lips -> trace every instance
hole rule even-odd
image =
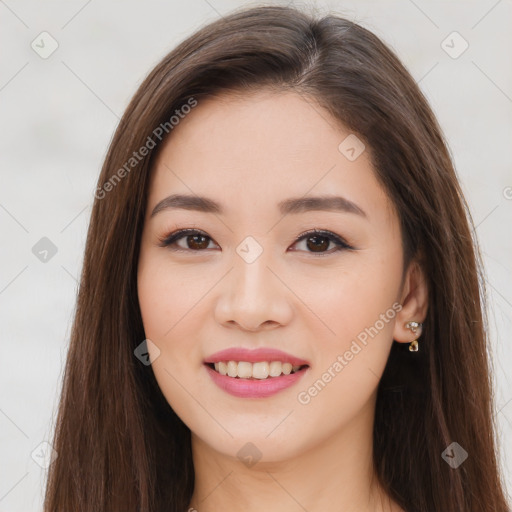
[[[308,361],[276,349],[266,348],[251,349],[239,348],[230,348],[215,353],[204,359],[204,367],[214,383],[221,389],[231,395],[240,398],[267,398],[294,385],[308,373],[310,366]],[[259,378],[246,378],[252,364],[252,372]],[[219,365],[224,367],[224,371],[217,371],[214,366],[219,367]],[[235,376],[225,375],[227,361],[228,373],[237,375]],[[229,369],[230,365],[235,366],[236,362],[236,368]],[[240,372],[245,376],[240,378]],[[282,375],[276,375],[282,371]]]
[[[204,364],[205,369],[214,384],[223,391],[238,398],[253,399],[259,399],[268,398],[298,383],[309,372],[309,367],[305,367],[297,372],[273,378],[268,378],[263,380],[255,379],[235,378],[224,375],[222,375],[208,366],[209,362]]]
[[[295,356],[273,348],[265,348],[249,349],[238,347],[240,348],[230,348],[215,353],[205,358],[204,363],[215,363],[229,361],[244,361],[254,363],[265,361],[269,362],[274,361],[279,361],[283,363],[289,363],[295,366],[311,366],[308,361]]]

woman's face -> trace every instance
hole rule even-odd
[[[251,455],[265,461],[283,460],[316,446],[347,428],[371,423],[377,386],[394,340],[408,336],[397,321],[404,296],[402,246],[398,219],[389,199],[374,176],[367,149],[316,104],[294,93],[257,93],[241,99],[230,96],[202,101],[174,127],[155,164],[151,178],[138,270],[138,296],[154,374],[169,404],[202,443],[221,454],[236,456]],[[231,372],[225,376],[206,366],[216,352],[237,349],[276,349],[287,354],[261,353],[251,357],[234,353],[220,356],[220,361],[236,361],[217,369]],[[287,361],[308,364],[294,376],[264,377],[269,372],[289,372]],[[196,230],[165,246],[160,242],[182,229]],[[160,202],[175,194],[189,197],[166,205]],[[312,199],[317,197],[344,198],[324,205]],[[314,228],[321,233],[301,237]],[[203,212],[197,206],[211,207]]]

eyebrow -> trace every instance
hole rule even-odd
[[[319,196],[313,197],[306,197],[292,198],[278,202],[278,208],[282,215],[301,213],[311,211],[331,211],[356,214],[366,218],[366,214],[358,205],[351,201],[340,196]],[[224,214],[223,208],[218,202],[206,197],[191,195],[174,194],[167,197],[160,201],[154,208],[151,214],[151,217],[164,210],[169,209],[181,209],[197,211],[205,213]]]

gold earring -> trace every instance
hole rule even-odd
[[[418,322],[412,321],[406,323],[406,328],[410,329],[413,333],[418,335],[417,339],[413,340],[410,344],[409,346],[409,350],[413,352],[417,352],[419,347],[418,344],[418,339],[421,334],[422,325],[423,324]],[[419,335],[418,333],[420,330]]]

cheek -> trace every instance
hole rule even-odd
[[[165,395],[167,388],[172,387],[172,380],[166,370],[173,375],[177,372],[181,372],[186,366],[190,367],[190,362],[186,362],[197,348],[193,347],[189,323],[194,305],[197,301],[197,292],[193,293],[193,286],[159,261],[157,257],[142,259],[138,271],[138,297],[144,329],[146,337],[153,342],[153,352],[149,343],[149,351],[153,370]]]
[[[140,307],[146,335],[154,338],[163,342],[167,339],[175,338],[174,333],[185,324],[184,320],[188,320],[187,315],[192,314],[201,297],[207,284],[204,279],[197,278],[197,272],[193,274],[171,266],[162,258],[157,256],[142,260],[138,270],[138,294]]]
[[[204,421],[200,411],[190,407],[190,397],[189,392],[193,390],[193,384],[196,378],[195,372],[202,366],[202,357],[197,342],[197,316],[201,305],[200,298],[206,292],[185,272],[176,272],[157,256],[141,260],[138,271],[138,295],[142,318],[146,337],[154,343],[148,345],[152,370],[162,392],[170,406],[189,425],[194,425],[199,420]]]
[[[307,275],[296,282],[296,289],[309,290],[305,301],[314,314],[307,315],[312,319],[308,329],[310,333],[318,332],[318,326],[324,324],[323,334],[315,337],[314,349],[313,353],[317,366],[309,381],[313,383],[320,378],[320,389],[324,389],[321,383],[328,383],[325,387],[331,391],[322,391],[323,398],[317,402],[336,400],[336,396],[345,396],[344,400],[362,400],[373,392],[384,369],[391,349],[393,329],[396,315],[401,306],[396,302],[399,295],[401,273],[401,255],[392,249],[385,257],[380,253],[369,250],[355,258],[342,269],[330,271],[328,280],[320,280],[323,286],[317,286]],[[318,323],[318,318],[322,320],[322,324]]]
[[[364,409],[371,410],[371,403],[387,361],[392,342],[392,334],[397,305],[394,301],[398,284],[392,278],[389,272],[380,274],[382,281],[375,281],[380,276],[377,267],[373,266],[373,272],[360,273],[356,271],[337,275],[323,293],[318,290],[310,294],[311,308],[336,335],[328,331],[322,336],[315,337],[314,358],[316,364],[309,378],[304,380],[296,395],[299,411],[303,412],[306,427],[313,431],[330,429],[334,432],[341,425],[347,423]]]
[[[388,311],[388,317],[394,317],[395,311],[392,307],[398,297],[401,272],[400,261],[381,261],[371,258],[369,254],[355,258],[341,269],[330,269],[325,278],[319,275],[313,276],[299,274],[293,278],[294,288],[311,310],[309,316],[322,320],[326,334],[322,337],[327,340],[331,337],[339,347],[376,323]],[[388,333],[392,331],[391,322],[387,321],[383,327],[379,321],[380,330]]]

